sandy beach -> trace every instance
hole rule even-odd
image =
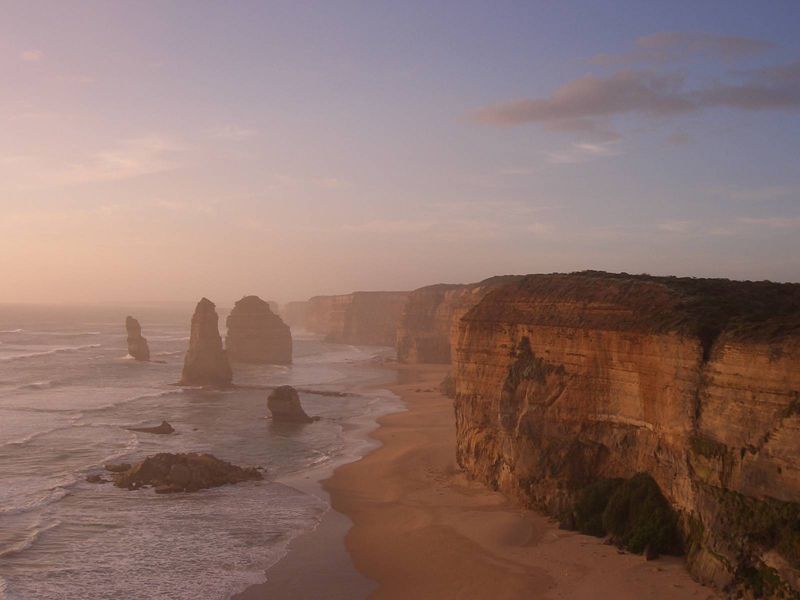
[[[452,402],[435,390],[447,371],[443,366],[390,366],[397,371],[398,383],[386,387],[403,398],[409,410],[380,418],[380,427],[370,435],[383,444],[360,460],[340,467],[322,483],[333,508],[317,530],[296,540],[287,556],[270,571],[268,584],[255,586],[237,598],[243,600],[267,598],[392,599],[516,599],[520,598],[590,600],[690,599],[713,600],[719,596],[692,580],[680,558],[665,557],[647,563],[642,556],[622,553],[598,539],[560,530],[555,523],[468,479],[457,469],[454,456],[455,430]],[[343,546],[340,535],[346,532]]]

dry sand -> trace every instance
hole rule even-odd
[[[595,538],[560,530],[555,523],[468,479],[457,469],[454,455],[455,429],[452,401],[434,391],[447,372],[444,366],[398,366],[399,384],[384,386],[403,398],[409,411],[382,417],[373,437],[384,444],[360,460],[340,467],[322,484],[334,508],[316,531],[296,539],[290,546],[290,553],[268,572],[268,583],[251,588],[239,597],[243,600],[358,600],[367,596],[375,600],[517,600],[643,600],[713,600],[719,597],[691,579],[680,558],[662,558],[648,563],[642,556],[623,553]],[[347,531],[343,546],[340,536]],[[349,564],[348,555],[358,572]]]

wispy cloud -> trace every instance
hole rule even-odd
[[[714,187],[709,189],[710,194],[727,198],[739,201],[766,201],[795,196],[800,196],[800,188],[788,186],[767,186],[760,188],[740,188]]]
[[[659,224],[658,227],[661,231],[672,233],[688,233],[696,226],[696,222],[689,220],[669,220]]]
[[[225,125],[209,130],[208,134],[211,138],[225,140],[240,140],[254,137],[258,135],[258,130],[252,128],[248,128],[235,125]]]
[[[415,233],[431,231],[436,225],[436,221],[396,220],[373,220],[362,224],[352,224],[343,226],[342,229],[346,231],[393,234],[400,233]]]
[[[754,38],[719,35],[706,32],[661,32],[635,39],[634,48],[623,53],[614,55],[604,54],[597,55],[589,61],[590,65],[611,66],[636,63],[668,63],[700,58],[716,59],[726,62],[733,62],[747,57],[760,55],[775,47],[772,43]]]
[[[611,144],[574,143],[569,150],[560,152],[551,152],[545,153],[547,160],[552,164],[580,164],[589,162],[603,158],[624,154],[623,150]]]
[[[755,218],[744,217],[737,219],[742,223],[753,225],[763,226],[776,229],[791,229],[800,228],[800,217],[777,217]]]
[[[75,76],[59,75],[55,78],[57,82],[70,83],[79,83],[83,84],[92,83],[95,81],[95,78],[90,76]]]
[[[683,133],[674,133],[667,138],[667,144],[676,146],[679,145],[683,145],[689,142],[690,138],[689,134]]]
[[[41,60],[44,55],[42,51],[37,49],[29,49],[21,52],[20,55],[21,60],[29,62],[36,62]]]
[[[696,113],[715,108],[725,108],[748,111],[782,110],[787,111],[800,111],[800,60],[792,63],[730,74],[730,81],[717,80],[702,87],[690,88],[683,73],[659,73],[651,70],[637,71],[627,68],[606,76],[587,75],[568,81],[547,97],[516,99],[487,106],[474,111],[471,116],[474,122],[492,126],[517,126],[528,123],[539,123],[551,130],[605,136],[609,142],[619,138],[617,134],[600,125],[601,121],[621,116],[634,115],[647,119],[658,119]]]

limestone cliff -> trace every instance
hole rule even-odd
[[[215,306],[209,299],[203,298],[198,304],[191,321],[191,328],[189,346],[185,359],[182,377],[178,385],[197,386],[228,387],[232,384],[232,372],[226,352],[223,348],[222,341],[218,328],[218,316],[215,310]]]
[[[129,316],[126,319],[127,340],[128,354],[138,361],[149,361],[150,357],[150,353],[146,338],[141,335],[141,327],[137,319]]]
[[[335,296],[317,296],[309,299],[306,315],[306,329],[312,333],[323,334],[326,342],[384,346],[392,346],[396,345],[397,328],[403,308],[409,292],[356,292],[352,294]]]
[[[226,320],[227,332],[225,343],[229,360],[234,363],[267,364],[290,364],[292,360],[292,338],[289,326],[285,324],[279,316],[275,314],[268,303],[255,296],[246,296],[237,302]]]
[[[403,310],[397,330],[397,358],[400,363],[418,363],[447,364],[451,363],[451,347],[457,341],[459,320],[489,292],[505,284],[520,278],[519,276],[500,276],[471,284],[438,284],[421,288],[410,293]]]
[[[581,489],[595,480],[649,473],[680,516],[690,570],[701,579],[729,592],[789,598],[800,592],[800,320],[800,285],[583,273],[570,275],[530,276],[491,292],[461,319],[453,364],[458,462],[470,475],[553,515],[570,506]]]
[[[286,304],[283,309],[283,317],[286,323],[291,327],[305,327],[306,321],[306,314],[308,302],[304,301],[293,301]]]

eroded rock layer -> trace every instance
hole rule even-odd
[[[326,342],[384,346],[395,346],[396,342],[398,323],[409,292],[356,292],[352,294],[335,296],[315,296],[308,301],[306,316],[306,330],[312,333],[324,334]]]
[[[189,348],[185,358],[181,381],[178,385],[197,386],[228,387],[232,384],[232,373],[227,354],[223,347],[222,340],[218,328],[218,316],[215,309],[215,305],[208,299],[202,298],[198,304],[192,318]]]
[[[458,334],[458,321],[490,291],[519,278],[519,276],[498,276],[473,284],[441,284],[423,287],[410,293],[403,310],[397,332],[397,357],[399,362],[411,364],[416,363],[451,364],[451,347],[456,343]]]
[[[789,597],[800,592],[800,328],[800,285],[666,278],[586,273],[570,275],[530,276],[491,292],[460,320],[452,372],[454,380],[458,462],[470,475],[553,515],[570,506],[580,490],[596,479],[650,474],[680,516],[690,570],[701,579],[734,594],[748,586],[763,589],[765,597]]]
[[[128,354],[138,361],[149,361],[150,357],[150,351],[146,340],[141,333],[141,327],[137,319],[129,316],[126,319],[126,326]]]
[[[292,360],[292,338],[289,326],[273,311],[268,303],[255,296],[247,296],[236,302],[226,321],[227,331],[225,343],[228,359],[234,363],[265,364],[290,364]]]

